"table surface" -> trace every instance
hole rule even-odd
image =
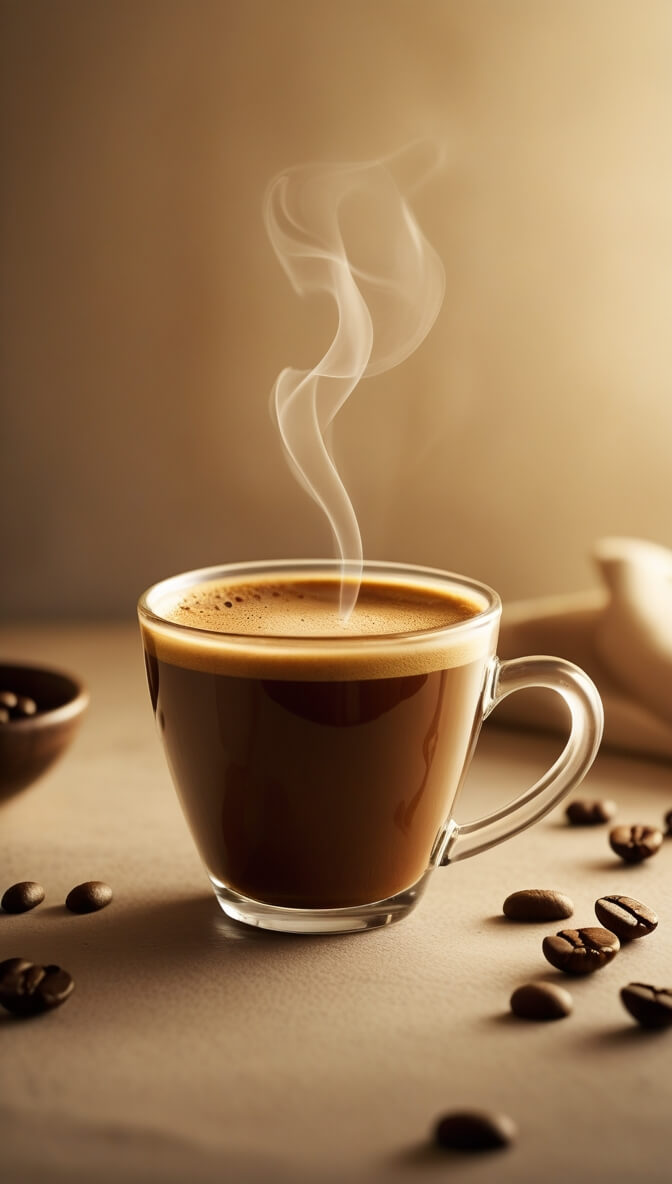
[[[119,1181],[218,1183],[387,1181],[392,1184],[460,1178],[471,1181],[668,1181],[672,1147],[672,1032],[645,1032],[632,1023],[619,1001],[619,988],[631,980],[672,985],[672,838],[655,858],[640,866],[623,866],[608,848],[606,828],[569,829],[560,808],[529,831],[485,854],[436,872],[418,909],[402,923],[369,933],[325,938],[288,937],[240,927],[221,914],[191,843],[166,771],[151,717],[138,638],[133,625],[46,626],[0,630],[0,654],[69,667],[88,681],[92,702],[76,741],[59,766],[0,812],[1,889],[18,880],[37,879],[48,892],[43,906],[23,916],[0,915],[0,958],[17,955],[65,966],[76,979],[76,991],[64,1007],[30,1022],[0,1017],[0,1159],[6,1184]],[[661,922],[654,935],[625,947],[610,967],[582,981],[553,972],[541,954],[542,936],[567,924],[517,925],[502,918],[501,903],[510,892],[525,887],[556,887],[573,897],[575,926],[595,924],[595,898],[612,892],[634,896],[656,908]],[[556,758],[560,740],[486,726],[457,815],[464,821],[525,789]],[[602,754],[583,787],[585,794],[615,798],[621,821],[657,823],[672,805],[672,771],[669,765]],[[476,1156],[435,1153],[429,1133],[441,1113],[464,1107],[503,1110],[518,1123],[519,1138],[508,1150]],[[520,982],[541,978],[568,986],[576,1003],[571,1017],[546,1025],[517,1020],[508,1012],[509,995]],[[104,879],[114,887],[114,902],[100,914],[74,917],[62,905],[70,886],[87,879]]]

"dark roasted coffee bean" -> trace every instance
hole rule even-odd
[[[4,974],[0,980],[0,1005],[17,1015],[29,1015],[36,1014],[43,1009],[40,999],[36,992],[37,988],[45,975],[44,968],[31,962],[24,966]]]
[[[34,716],[37,712],[37,705],[33,699],[26,696],[17,696],[17,702],[14,710],[14,714],[17,718]]]
[[[13,970],[7,971],[0,979],[0,1004],[7,1010],[18,1016],[24,1017],[33,1016],[54,1008],[65,1002],[74,989],[74,982],[68,973],[56,965],[41,966],[29,963],[24,963]]]
[[[529,889],[515,892],[507,897],[503,905],[503,913],[510,919],[518,921],[546,921],[564,919],[572,915],[574,907],[569,897],[557,891],[548,889]]]
[[[597,971],[613,959],[620,949],[620,943],[616,935],[606,929],[595,927],[576,929],[566,929],[544,939],[542,946],[544,956],[554,967],[571,975],[584,975]]]
[[[26,881],[16,883],[6,890],[0,902],[0,906],[5,912],[15,914],[26,912],[36,907],[45,899],[45,889],[37,882]]]
[[[626,862],[633,863],[641,862],[657,853],[662,844],[663,837],[662,833],[658,828],[640,825],[618,826],[612,829],[609,836],[609,841],[612,848],[617,855]]]
[[[613,895],[597,899],[595,906],[596,916],[605,927],[617,935],[621,941],[628,941],[645,936],[654,931],[658,924],[658,918],[654,911],[642,903],[630,897],[618,895]]]
[[[33,716],[37,711],[37,706],[34,700],[26,696],[21,696],[9,690],[2,690],[0,694],[0,723],[4,723]]]
[[[621,989],[620,996],[625,1007],[641,1026],[652,1029],[660,1029],[672,1026],[672,988],[657,988],[651,985],[639,983],[631,983]]]
[[[510,1000],[510,1006],[513,1013],[520,1018],[543,1021],[554,1020],[568,1016],[573,1008],[573,1000],[568,991],[561,987],[554,984],[543,982],[531,982],[518,987],[513,993]]]
[[[78,885],[71,890],[66,899],[66,907],[74,913],[83,914],[94,912],[106,907],[112,900],[112,889],[106,883],[99,881],[89,881]]]
[[[566,815],[571,825],[576,826],[594,826],[606,823],[614,817],[617,808],[614,802],[607,799],[597,800],[577,799],[569,804],[566,809]]]
[[[50,964],[44,967],[45,975],[39,986],[39,991],[45,1009],[51,1009],[60,1005],[68,998],[74,989],[74,981],[69,973],[57,965]]]
[[[507,1115],[475,1111],[452,1112],[439,1119],[435,1127],[434,1135],[435,1141],[440,1147],[451,1150],[470,1151],[480,1151],[504,1148],[512,1143],[517,1133],[516,1126]]]
[[[666,827],[666,832],[667,836],[672,836],[672,809],[665,814],[664,820]]]
[[[12,974],[16,972],[27,968],[33,964],[27,960],[19,957],[13,957],[0,962],[0,981],[7,974]]]

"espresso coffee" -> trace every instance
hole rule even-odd
[[[450,630],[482,613],[484,605],[445,588],[365,578],[354,610],[346,622],[338,613],[340,582],[335,576],[313,577],[298,574],[289,578],[203,583],[153,606],[153,619],[141,622],[153,705],[182,807],[213,883],[252,900],[285,908],[330,910],[384,900],[412,887],[423,877],[458,790],[480,720],[478,706],[493,642],[492,629]]]

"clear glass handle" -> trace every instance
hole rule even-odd
[[[524,830],[546,814],[584,778],[597,753],[603,732],[603,708],[597,689],[588,677],[580,668],[562,659],[544,656],[533,656],[502,662],[494,658],[484,692],[482,708],[483,719],[507,696],[515,691],[535,687],[551,689],[559,694],[569,708],[571,719],[570,734],[563,752],[543,777],[526,792],[499,810],[466,824],[450,823],[450,834],[440,863],[445,865],[477,854]]]

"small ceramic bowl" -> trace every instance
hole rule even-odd
[[[16,663],[0,663],[0,692],[8,692],[33,701],[37,709],[33,715],[18,715],[12,711],[8,720],[0,723],[0,804],[38,779],[66,750],[74,735],[89,699],[88,692],[81,681],[74,676],[63,671]]]

